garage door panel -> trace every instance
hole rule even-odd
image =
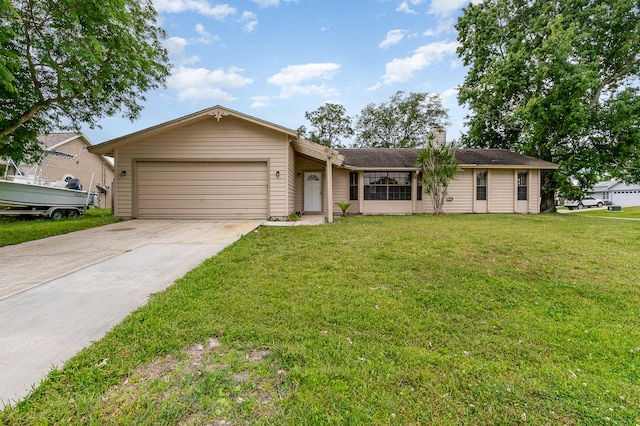
[[[204,199],[219,196],[234,196],[243,197],[249,195],[253,197],[261,197],[266,199],[265,188],[231,186],[220,187],[192,186],[187,187],[169,186],[159,187],[155,186],[145,187],[144,193],[139,195],[139,199],[148,199],[171,195],[192,197],[199,196]]]
[[[138,162],[136,178],[137,196],[137,217],[144,218],[266,218],[268,210],[267,183],[268,174],[266,162],[163,162]]]

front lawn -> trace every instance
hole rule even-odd
[[[116,222],[119,220],[113,216],[110,209],[89,209],[84,215],[77,218],[72,218],[59,220],[47,219],[20,218],[8,217],[0,217],[0,247],[10,245],[80,230],[87,229]]]
[[[498,424],[633,425],[640,422],[640,238],[636,221],[608,221],[556,214],[550,215],[473,215],[346,218],[338,225],[261,228],[202,264],[72,360],[62,370],[54,372],[26,401],[0,413],[0,424],[179,424],[183,425],[244,424],[300,425],[415,424],[494,425]]]

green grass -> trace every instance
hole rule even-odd
[[[616,218],[625,218],[640,219],[640,206],[634,207],[624,207],[621,212],[608,211],[607,209],[601,210],[595,210],[587,209],[580,211],[573,212],[570,214],[576,214],[576,215],[593,217]]]
[[[111,209],[90,209],[82,216],[77,218],[61,219],[63,220],[0,217],[0,247],[10,245],[66,233],[95,227],[104,225],[118,221],[111,213]]]
[[[571,215],[472,215],[345,218],[341,224],[310,227],[263,227],[203,263],[131,316],[48,378],[27,400],[0,413],[0,425],[58,424],[216,424],[224,419],[234,425],[403,424],[499,425],[525,424],[632,425],[640,423],[640,291],[638,287],[640,240],[637,222],[593,220]]]

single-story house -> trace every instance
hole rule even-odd
[[[332,149],[300,138],[296,131],[221,106],[217,106],[90,147],[90,152],[115,158],[115,216],[126,218],[283,218],[296,211],[325,214],[330,222],[340,210],[336,202],[352,202],[348,212],[363,214],[400,214],[427,213],[432,210],[431,202],[420,190],[419,169],[415,162],[420,149]],[[540,170],[557,168],[556,164],[502,150],[474,149],[458,149],[455,154],[462,170],[450,185],[445,213],[539,213]]]
[[[613,179],[611,180],[600,182],[594,186],[591,190],[587,191],[587,194],[596,198],[602,199],[607,204],[623,206],[640,206],[640,184],[630,184]]]

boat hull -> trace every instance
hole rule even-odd
[[[47,208],[59,206],[78,207],[83,207],[92,201],[91,196],[88,192],[48,186],[8,181],[0,181],[0,208]]]

